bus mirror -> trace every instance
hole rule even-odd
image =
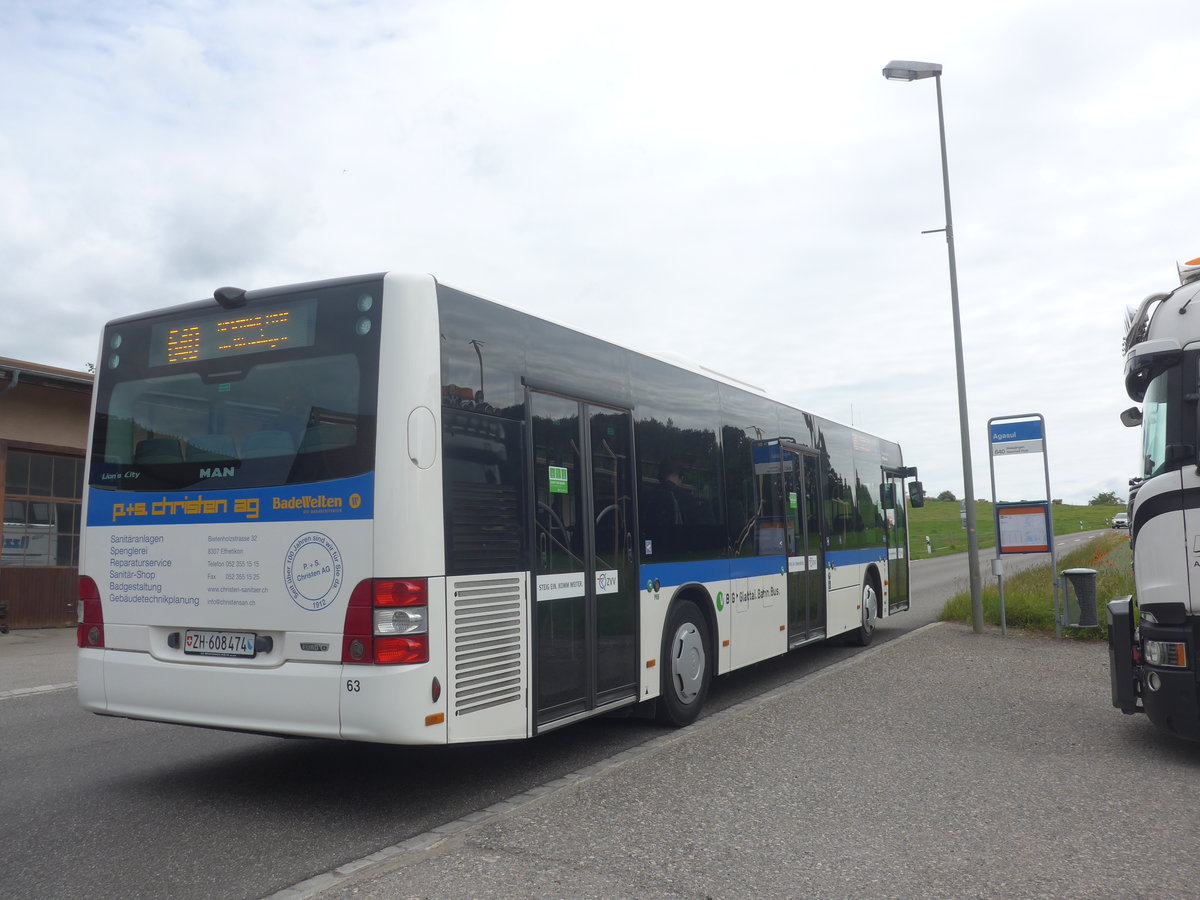
[[[924,496],[922,483],[918,481],[909,482],[908,488],[910,505],[914,508],[922,508],[924,505]]]
[[[1142,413],[1140,409],[1136,407],[1132,407],[1120,413],[1120,421],[1127,427],[1136,427],[1142,424]]]

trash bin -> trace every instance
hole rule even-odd
[[[1098,627],[1099,623],[1098,618],[1096,580],[1096,570],[1089,568],[1066,569],[1061,573],[1066,585],[1070,585],[1071,591],[1064,590],[1064,600],[1069,626],[1080,627]],[[1074,607],[1079,611],[1077,616],[1073,621],[1071,615],[1073,608],[1068,596],[1073,591],[1076,603]]]

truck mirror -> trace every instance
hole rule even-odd
[[[1141,410],[1136,407],[1132,407],[1120,413],[1120,421],[1127,427],[1136,427],[1142,424],[1143,419]]]

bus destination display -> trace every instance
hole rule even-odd
[[[223,310],[209,314],[157,324],[152,329],[151,365],[165,365],[309,346],[313,343],[315,328],[315,299],[307,299],[282,306],[267,307],[260,310],[246,309],[233,312]]]

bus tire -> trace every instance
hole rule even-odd
[[[878,621],[879,595],[874,576],[868,574],[862,587],[861,598],[861,624],[859,628],[852,632],[850,642],[857,646],[867,646],[872,642]]]
[[[710,646],[707,623],[698,606],[692,600],[681,600],[671,607],[664,632],[657,718],[662,723],[680,727],[688,725],[696,720],[705,701],[711,678]]]

